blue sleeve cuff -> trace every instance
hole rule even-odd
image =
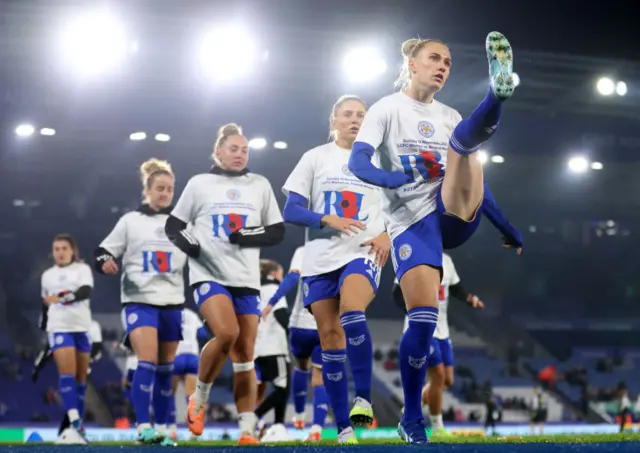
[[[283,217],[286,222],[306,227],[319,229],[322,228],[321,220],[323,215],[312,211],[307,208],[309,202],[307,198],[295,192],[290,192],[283,211]]]

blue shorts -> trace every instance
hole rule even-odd
[[[91,349],[91,343],[87,332],[55,332],[53,333],[48,333],[48,340],[51,351],[54,351],[61,348],[70,347],[75,348],[78,353],[90,353]]]
[[[318,331],[313,329],[308,329],[291,327],[289,330],[289,342],[292,356],[298,359],[306,359],[311,358],[311,363],[317,367],[322,367],[322,351]]]
[[[377,292],[380,280],[381,270],[374,261],[367,258],[357,258],[336,270],[323,274],[302,278],[303,298],[304,306],[308,307],[314,302],[326,299],[334,299],[339,298],[340,289],[346,277],[352,274],[359,274],[365,276],[369,281],[375,293]]]
[[[152,327],[157,329],[158,342],[173,342],[182,340],[182,328],[183,310],[182,306],[175,308],[156,307],[151,305],[139,304],[128,304],[124,306],[124,318],[126,325],[126,333],[127,337],[136,329],[140,327]],[[126,338],[124,344],[128,343]]]
[[[193,285],[194,294],[194,298],[197,308],[200,309],[201,304],[208,299],[214,296],[222,294],[228,297],[232,302],[236,315],[243,315],[254,314],[260,316],[261,312],[259,309],[260,300],[259,295],[259,291],[246,288],[226,287],[215,282],[210,281],[197,283]],[[257,293],[253,294],[254,290]]]
[[[409,270],[420,265],[426,265],[437,268],[442,268],[442,259],[443,249],[450,249],[455,248],[463,244],[471,237],[478,227],[482,216],[482,206],[479,207],[475,217],[472,221],[468,222],[446,213],[441,197],[441,193],[439,190],[437,198],[436,210],[412,225],[392,240],[392,260],[398,280]]]
[[[450,338],[442,339],[432,338],[430,348],[430,353],[428,365],[428,368],[435,367],[443,363],[445,367],[454,366],[454,362],[453,347]]]
[[[198,375],[199,356],[195,354],[180,354],[175,357],[174,364],[174,375],[178,376],[191,375]]]

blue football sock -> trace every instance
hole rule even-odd
[[[327,393],[324,384],[320,386],[313,387],[313,425],[319,425],[320,427],[324,427],[326,418],[328,412],[329,406],[329,401]]]
[[[59,376],[59,391],[64,407],[68,414],[70,411],[74,411],[78,412],[78,418],[79,420],[78,401],[77,384],[74,376],[70,374],[63,374]],[[78,421],[69,415],[70,422]]]
[[[176,411],[175,396],[171,395],[173,396],[169,398],[169,407],[168,412],[167,423],[168,425],[175,424],[176,422]]]
[[[86,383],[77,383],[77,387],[78,405],[78,410],[80,418],[82,419],[84,418],[85,398],[86,391],[87,385]]]
[[[338,429],[338,433],[347,428],[352,426],[349,415],[348,375],[347,377],[346,362],[347,358],[345,349],[339,349],[335,350],[322,350],[322,369],[324,384],[333,412]]]
[[[352,311],[341,314],[341,323],[347,338],[347,354],[354,381],[356,396],[371,402],[371,394],[373,359],[373,345],[370,333],[367,324],[364,312],[360,311]]]
[[[136,420],[137,424],[150,423],[150,412],[149,410],[151,402],[151,391],[155,377],[156,364],[145,361],[139,361],[135,372],[131,391],[131,395],[133,403],[133,407],[136,415]]]
[[[503,102],[497,99],[490,90],[486,97],[472,113],[469,117],[464,119],[456,126],[450,140],[450,145],[453,150],[462,155],[467,155],[478,150],[480,146],[486,142],[493,135],[497,129],[500,121],[502,106]]]
[[[160,364],[156,367],[153,400],[154,424],[159,425],[166,425],[169,414],[170,403],[173,398],[172,389],[172,379],[174,366],[172,362],[168,364]]]
[[[305,412],[305,408],[307,397],[309,378],[309,370],[306,371],[296,368],[293,373],[291,385],[291,391],[293,398],[296,414],[301,414]]]
[[[407,421],[423,420],[421,399],[422,389],[426,376],[430,343],[434,333],[438,317],[438,309],[434,307],[418,307],[408,310],[408,328],[403,335],[399,347],[399,357],[402,387],[404,394],[405,405],[403,419]]]

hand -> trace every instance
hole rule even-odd
[[[375,259],[374,261],[379,267],[383,267],[386,263],[388,259],[390,251],[391,245],[390,238],[386,232],[381,234],[381,235],[362,244],[362,246],[371,246],[370,255],[375,255]]]
[[[504,243],[502,247],[506,249],[516,249],[517,255],[520,256],[522,255],[523,251],[523,247],[515,245],[510,244],[508,243]]]
[[[359,232],[359,230],[364,230],[367,228],[363,222],[351,219],[336,216],[332,215],[327,215],[322,217],[321,221],[322,225],[325,225],[333,229],[344,233],[349,236],[350,236]]]
[[[118,266],[115,260],[111,259],[105,262],[104,262],[102,266],[102,270],[105,274],[109,275],[113,275],[117,274],[118,270]]]
[[[50,305],[54,304],[59,303],[61,299],[57,296],[56,295],[52,295],[44,298],[44,300],[45,304]]]
[[[506,236],[502,238],[503,242],[503,248],[510,249],[516,249],[517,254],[518,256],[522,255],[523,249],[523,245],[521,235],[519,239],[507,237]]]
[[[267,306],[263,309],[262,314],[262,319],[266,321],[267,318],[271,312],[273,308],[273,306],[269,304],[267,304]]]
[[[474,295],[471,295],[468,301],[472,308],[480,308],[480,309],[484,308],[484,303],[480,300],[478,296]]]

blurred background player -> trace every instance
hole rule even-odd
[[[547,401],[541,388],[535,388],[533,391],[533,397],[531,398],[530,409],[530,433],[535,434],[535,428],[537,425],[539,434],[542,435],[544,430],[544,423],[546,422],[548,413],[547,408]],[[628,404],[628,397],[627,402]]]
[[[445,436],[450,434],[444,429],[442,411],[442,402],[445,389],[451,387],[454,381],[454,360],[453,347],[451,342],[448,321],[448,313],[449,295],[469,304],[472,308],[484,308],[484,303],[475,295],[467,292],[462,285],[450,255],[444,253],[443,258],[443,276],[438,295],[439,303],[439,314],[437,324],[430,347],[427,376],[428,380],[422,391],[422,404],[428,406],[432,436]],[[394,285],[393,296],[396,303],[401,307],[405,307],[400,288],[396,280]],[[405,317],[404,330],[408,327],[408,317]]]
[[[200,351],[200,341],[208,340],[210,336],[208,331],[197,313],[190,309],[185,308],[183,312],[182,331],[182,341],[179,342],[174,363],[173,390],[173,396],[170,403],[168,423],[169,427],[169,434],[172,439],[176,440],[177,436],[176,413],[176,391],[181,382],[183,384],[184,394],[188,402],[189,397],[194,393],[197,381],[198,367],[198,362]]]
[[[316,322],[312,314],[304,307],[302,289],[303,285],[299,284],[289,322],[289,342],[291,354],[295,359],[296,363],[292,378],[291,392],[294,402],[295,414],[292,421],[295,429],[304,429],[306,416],[305,411],[308,393],[309,376],[311,375],[311,380],[313,403],[313,421],[306,442],[320,442],[328,411],[329,402],[322,376],[322,351]],[[289,269],[289,274],[300,274],[302,266],[305,247],[301,246],[296,249],[292,258]]]
[[[387,261],[391,241],[385,231],[378,188],[362,183],[349,172],[347,167],[352,146],[366,113],[366,108],[362,100],[354,96],[343,96],[334,104],[330,115],[331,141],[305,153],[284,184],[283,192],[288,196],[283,215],[287,222],[307,227],[305,250],[302,272],[304,306],[310,308],[316,321],[322,347],[322,365],[324,382],[338,427],[340,443],[357,443],[352,424],[367,424],[373,421],[371,398],[373,347],[364,312],[375,296],[379,283],[381,266]],[[356,393],[353,409],[349,413],[348,386],[346,367],[347,356],[352,372]]]
[[[77,444],[86,444],[82,426],[82,418],[84,414],[84,402],[90,358],[91,344],[88,332],[91,327],[91,312],[89,306],[89,301],[94,284],[92,272],[88,265],[80,261],[78,247],[74,238],[67,234],[58,234],[53,241],[53,255],[54,265],[44,272],[41,279],[41,294],[44,302],[48,307],[46,314],[46,328],[48,336],[48,343],[59,373],[59,390],[70,426],[61,433],[58,441],[62,443]]]
[[[173,245],[165,235],[164,226],[170,212],[174,193],[174,176],[169,162],[151,159],[141,165],[140,170],[143,187],[143,202],[137,209],[122,216],[114,228],[95,251],[95,267],[101,273],[114,276],[119,270],[116,260],[122,256],[121,300],[126,324],[126,343],[131,345],[138,361],[132,384],[131,393],[138,431],[138,442],[146,444],[159,443],[173,446],[173,442],[167,434],[167,422],[172,391],[173,364],[178,343],[182,337],[182,314],[184,302],[183,270],[186,263],[186,255]],[[150,406],[153,402],[154,428],[150,423]],[[153,399],[150,391],[153,387]]]
[[[204,429],[205,409],[213,381],[230,355],[233,363],[234,375],[234,393],[239,420],[239,444],[257,444],[255,437],[257,419],[254,413],[256,402],[257,387],[254,366],[254,352],[259,316],[260,273],[259,262],[260,248],[279,244],[284,237],[285,228],[272,187],[265,177],[250,172],[247,167],[249,149],[248,142],[237,124],[229,124],[220,128],[213,150],[214,165],[210,172],[194,176],[188,182],[166,225],[167,236],[182,250],[189,255],[190,283],[199,312],[215,335],[215,339],[208,342],[201,352],[196,390],[190,399],[187,416],[187,424],[192,434],[201,435]]]
[[[270,410],[274,409],[274,424],[261,436],[261,441],[272,442],[289,441],[294,439],[289,434],[285,425],[285,417],[289,394],[290,382],[290,366],[288,336],[289,312],[286,298],[281,297],[278,290],[283,280],[283,267],[274,260],[260,260],[261,282],[260,307],[263,315],[258,327],[255,351],[255,360],[258,385],[258,399],[260,403],[254,412],[259,419],[258,428],[261,432],[265,425],[263,418]],[[271,383],[274,390],[264,399],[267,387]]]
[[[438,318],[437,292],[440,284],[443,244],[459,246],[466,242],[477,229],[484,188],[482,163],[473,155],[498,129],[503,102],[510,98],[514,90],[512,49],[505,36],[492,31],[486,38],[486,53],[489,64],[490,86],[486,97],[468,118],[463,120],[457,111],[435,100],[434,96],[446,83],[451,67],[451,52],[442,41],[411,39],[401,45],[404,61],[397,85],[402,91],[383,98],[373,105],[363,123],[353,148],[349,168],[360,180],[387,189],[383,191],[385,218],[393,246],[393,262],[403,293],[408,312],[409,325],[400,342],[399,356],[405,411],[398,427],[400,436],[406,443],[428,443],[421,406],[421,389],[425,379],[430,345]],[[375,166],[371,160],[377,152],[376,159],[383,169]]]

